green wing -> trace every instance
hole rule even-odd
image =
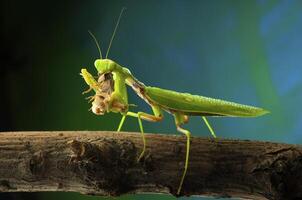
[[[183,112],[189,115],[217,116],[223,116],[246,117],[254,117],[266,114],[269,112],[261,108],[254,107],[226,101],[218,99],[210,98],[197,95],[192,95],[188,93],[181,93],[169,90],[167,90],[155,87],[146,87],[145,95],[152,101],[169,110],[174,110]]]

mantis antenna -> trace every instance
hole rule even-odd
[[[126,8],[127,7],[123,7],[121,11],[117,22],[113,33],[111,37],[109,45],[106,53],[106,57],[105,58],[107,59],[110,49],[110,48],[112,44],[112,42],[114,38],[116,31],[119,25],[120,20],[124,11]]]
[[[102,59],[102,55],[100,47],[98,42],[96,38],[93,33],[89,30],[88,31],[88,32],[94,40],[95,43],[100,54],[100,59]]]

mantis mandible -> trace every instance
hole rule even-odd
[[[128,68],[122,66],[114,61],[107,58],[118,26],[123,12],[126,8],[123,8],[120,14],[113,33],[104,60],[97,40],[93,34],[89,32],[95,41],[100,54],[100,59],[95,60],[94,64],[99,76],[98,81],[85,69],[81,69],[81,74],[85,81],[89,85],[89,89],[83,93],[93,90],[96,94],[91,97],[92,105],[91,109],[94,114],[101,115],[111,112],[120,113],[122,117],[117,130],[119,133],[127,116],[129,116],[137,118],[143,142],[143,148],[138,160],[143,157],[146,147],[146,142],[143,129],[142,120],[153,122],[157,122],[163,120],[163,110],[174,116],[175,123],[177,130],[186,136],[186,150],[184,168],[182,176],[178,188],[177,193],[179,196],[188,169],[190,148],[190,140],[191,134],[189,130],[182,128],[182,125],[188,122],[190,116],[201,116],[213,137],[217,138],[205,116],[251,117],[257,117],[269,112],[261,108],[240,104],[232,102],[185,93],[181,93],[173,91],[145,85],[134,77]],[[133,112],[129,111],[129,106],[126,86],[130,86],[136,93],[142,99],[152,108],[153,114],[149,114],[144,112]]]

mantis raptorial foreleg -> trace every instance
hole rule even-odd
[[[120,131],[124,123],[126,116],[136,117],[138,120],[138,122],[139,126],[143,141],[143,149],[139,157],[138,156],[138,161],[143,157],[146,147],[146,142],[144,134],[144,131],[141,119],[148,121],[153,122],[161,121],[163,118],[160,108],[153,106],[152,107],[152,108],[154,115],[148,114],[149,113],[140,112],[134,113],[136,112],[129,112],[129,111],[125,114],[123,116],[118,127],[118,132]]]
[[[90,92],[92,90],[97,91],[98,89],[98,83],[95,79],[86,69],[82,69],[80,74],[83,78],[89,87],[90,88],[86,90],[81,94],[84,94]]]

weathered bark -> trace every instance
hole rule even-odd
[[[141,150],[142,144],[140,134],[107,132],[79,131],[55,131],[53,132],[10,132],[0,133],[0,192],[68,191],[99,195],[118,195],[128,193],[150,192],[159,193],[170,193],[175,195],[183,172],[185,153],[185,138],[180,136],[152,134],[147,134],[147,150],[143,159],[137,163],[137,158]],[[226,197],[236,197],[258,199],[302,199],[302,150],[301,146],[265,142],[217,139],[192,138],[190,160],[188,172],[183,186],[181,195],[196,195]]]

